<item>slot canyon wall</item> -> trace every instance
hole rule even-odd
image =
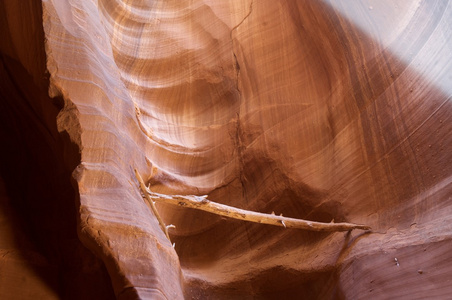
[[[442,298],[452,294],[452,44],[452,3],[443,0],[367,1],[354,2],[335,0],[314,1],[268,0],[229,1],[71,0],[23,0],[0,2],[1,59],[0,120],[1,155],[0,200],[0,298],[5,299],[263,299],[409,299]],[[141,195],[134,173],[135,167],[156,193],[206,195],[213,201],[250,210],[322,222],[348,222],[369,225],[373,230],[330,233],[297,230],[232,220],[202,212],[156,203],[165,224],[174,224],[169,242]]]

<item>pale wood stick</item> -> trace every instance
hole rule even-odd
[[[209,212],[214,214],[236,219],[252,222],[280,226],[287,228],[294,228],[315,231],[347,231],[355,229],[368,230],[372,229],[368,226],[350,223],[327,223],[311,221],[301,219],[291,218],[269,214],[260,213],[241,209],[210,201],[207,199],[207,195],[201,196],[187,195],[189,196],[177,195],[169,195],[161,194],[150,191],[143,183],[141,186],[144,193],[152,200],[184,207],[197,209]],[[136,171],[138,180],[140,180],[139,174]]]
[[[135,173],[136,177],[139,181],[140,187],[143,193],[153,212],[157,219],[162,230],[165,234],[168,239],[171,242],[168,231],[168,228],[163,221],[155,206],[154,202],[146,191],[148,191],[148,190],[141,176],[135,168]]]

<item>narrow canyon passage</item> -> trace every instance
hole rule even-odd
[[[88,272],[98,280],[99,297],[127,299],[358,299],[369,297],[373,299],[442,297],[452,292],[450,283],[452,218],[451,180],[452,82],[452,6],[449,1],[363,1],[351,4],[346,1],[276,1],[272,0],[218,1],[32,0],[17,4],[2,4],[2,30],[7,38],[2,46],[2,140],[7,141],[2,177],[5,189],[17,188],[29,169],[27,193],[37,190],[39,201],[13,196],[1,208],[4,216],[13,208],[18,220],[5,218],[4,224],[23,223],[26,238],[28,225],[42,233],[35,244],[46,246],[46,232],[57,232],[49,248],[58,249],[69,240],[80,250],[79,264],[96,265]],[[170,195],[207,195],[211,201],[253,211],[322,222],[348,222],[372,226],[372,232],[359,231],[324,233],[247,223],[181,207],[156,203],[164,223],[176,225],[169,232],[171,243],[163,233],[154,214],[144,202],[134,173],[135,167],[154,192]],[[58,298],[69,290],[55,280],[56,273],[72,261],[70,254],[52,262],[50,253],[28,246],[45,259],[49,275],[42,276],[44,289]],[[67,274],[67,280],[84,273],[83,269]]]

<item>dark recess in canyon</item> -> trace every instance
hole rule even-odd
[[[15,4],[1,3],[1,11],[2,26],[0,30],[4,44],[0,59],[0,76],[1,80],[0,99],[0,138],[2,142],[0,160],[1,187],[0,210],[0,299],[110,299],[114,297],[110,279],[102,262],[80,243],[76,226],[78,190],[71,178],[71,173],[80,162],[80,148],[71,141],[67,132],[58,132],[56,118],[65,103],[61,97],[52,98],[48,96],[48,73],[45,66],[44,35],[42,28],[42,10],[40,1],[23,1]],[[26,69],[20,60],[20,54],[15,51],[17,46],[26,49],[33,69]],[[22,27],[11,30],[5,21],[12,17],[19,18]],[[10,16],[15,12],[22,13],[16,16]]]

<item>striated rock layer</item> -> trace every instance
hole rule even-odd
[[[59,298],[83,286],[91,287],[75,297],[142,299],[229,299],[278,298],[341,299],[442,298],[452,293],[452,195],[452,75],[452,4],[448,1],[297,1],[251,0],[247,1],[43,0],[28,0],[19,4],[1,3],[2,25],[6,43],[2,44],[2,138],[10,145],[2,160],[1,209],[2,233],[16,231],[24,237],[20,243],[7,237],[0,251],[0,265],[9,275],[0,275],[0,287],[17,281],[18,272],[30,272],[28,284],[43,296]],[[302,231],[225,219],[202,212],[157,203],[157,207],[166,224],[175,224],[168,242],[151,210],[142,199],[134,173],[136,167],[156,193],[209,195],[210,200],[250,210],[324,222],[349,222],[370,225],[373,232],[323,233]],[[25,185],[25,193],[20,193],[21,182],[36,179],[35,184]],[[23,254],[4,259],[10,249]],[[18,292],[12,289],[0,289],[7,296]],[[58,274],[65,274],[65,279],[58,283]]]

